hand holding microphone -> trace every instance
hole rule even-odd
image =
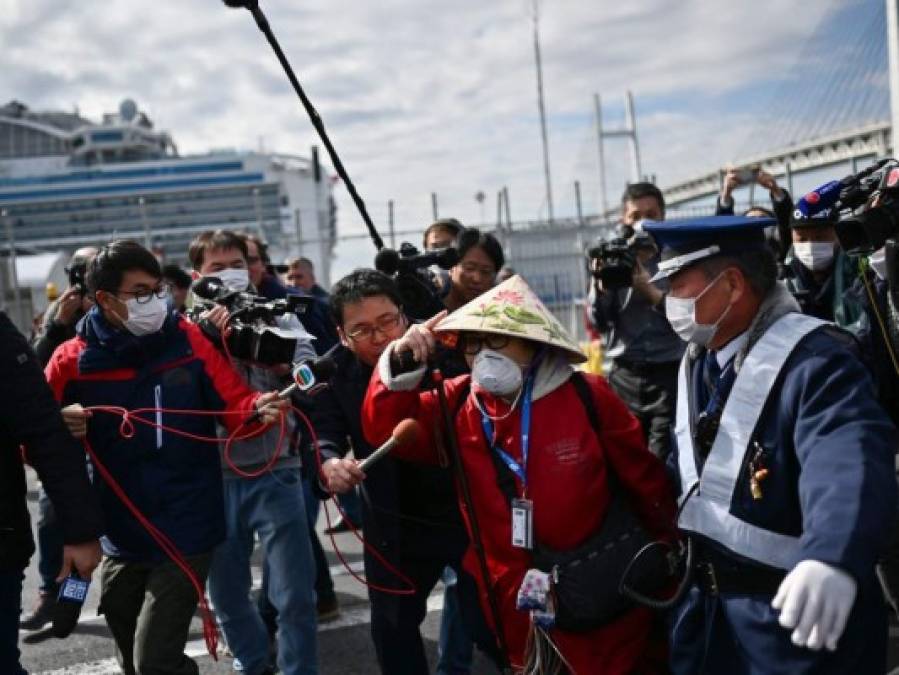
[[[423,323],[411,325],[403,336],[396,343],[393,349],[394,372],[403,372],[414,369],[427,362],[430,356],[434,354],[437,341],[432,329],[447,315],[447,311],[443,310]],[[411,354],[414,368],[409,368],[409,354]]]
[[[300,391],[312,393],[326,385],[336,371],[336,364],[331,357],[333,348],[322,356],[314,359],[299,362],[292,367],[292,375],[293,383],[279,392],[271,392],[263,394],[256,399],[255,406],[257,410],[245,420],[244,424],[248,425],[260,421],[267,425],[277,420],[282,411],[286,411],[289,407],[288,399],[296,391]]]
[[[396,425],[389,439],[367,457],[360,461],[345,459],[330,459],[322,467],[322,472],[327,483],[326,487],[330,492],[344,494],[367,478],[365,471],[397,447],[414,443],[421,432],[421,425],[415,419],[405,419]]]

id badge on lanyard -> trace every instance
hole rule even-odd
[[[534,545],[533,528],[533,501],[527,498],[527,466],[529,447],[529,439],[531,404],[532,378],[527,379],[522,399],[521,428],[522,462],[520,464],[495,444],[493,424],[487,416],[482,413],[482,424],[488,442],[491,446],[491,450],[497,453],[500,458],[506,465],[519,479],[524,489],[524,493],[522,497],[511,500],[511,546],[532,551]]]
[[[512,546],[529,550],[533,550],[533,504],[531,500],[522,498],[512,500],[511,504],[512,522]]]

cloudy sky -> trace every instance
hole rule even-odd
[[[262,0],[262,5],[378,224],[385,223],[387,199],[395,200],[399,229],[419,228],[431,218],[430,192],[439,195],[440,212],[476,225],[483,215],[474,194],[485,192],[484,219],[495,221],[495,191],[508,185],[515,221],[546,216],[537,110],[530,0]],[[880,39],[875,22],[883,0],[760,0],[728,2],[717,0],[542,0],[540,20],[556,215],[571,215],[575,210],[573,180],[581,180],[586,211],[595,211],[599,198],[591,94],[601,93],[609,126],[623,123],[623,93],[630,88],[635,94],[644,171],[663,185],[767,147],[787,131],[777,120],[793,98],[815,102],[844,60]],[[92,119],[116,109],[121,98],[133,97],[161,128],[171,131],[183,154],[232,147],[305,154],[317,139],[273,56],[247,11],[226,9],[219,0],[77,0],[0,0],[0,42],[4,50],[0,99],[16,98],[37,109],[74,108]],[[610,198],[614,201],[627,178],[627,145],[621,141],[608,142]],[[360,232],[362,223],[341,189],[340,233]],[[370,253],[366,242],[339,247],[338,270]],[[887,82],[875,74],[867,89],[883,93]],[[790,108],[794,123],[806,113]],[[801,98],[786,95],[805,85]],[[870,104],[861,114],[880,115]],[[866,58],[881,59],[877,47]]]

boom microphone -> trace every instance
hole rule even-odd
[[[373,465],[397,447],[414,443],[418,438],[421,432],[421,426],[415,419],[407,418],[398,423],[387,441],[359,463],[358,467],[361,471],[365,472]]]

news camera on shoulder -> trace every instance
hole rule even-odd
[[[194,282],[191,289],[195,298],[191,316],[211,339],[224,345],[233,357],[262,365],[292,364],[297,349],[298,339],[308,337],[298,318],[304,314],[312,301],[310,297],[293,295],[273,301],[256,294],[250,283],[247,260],[248,254],[246,242],[239,234],[224,230],[202,232],[190,245],[189,255],[193,269]]]

